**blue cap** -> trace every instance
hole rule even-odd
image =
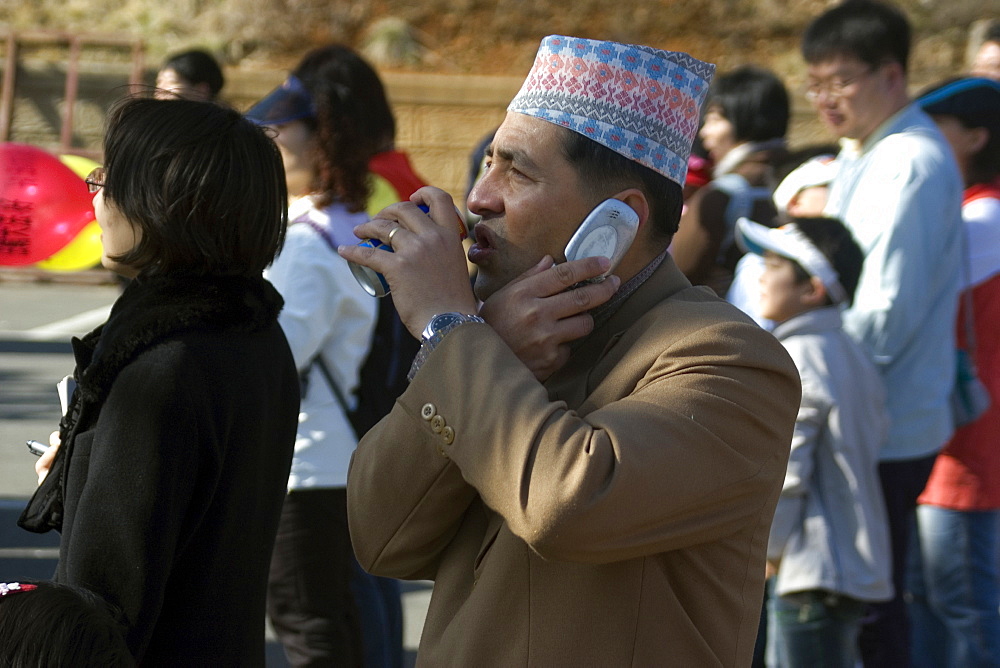
[[[301,80],[294,76],[289,76],[285,81],[247,111],[244,116],[258,125],[279,125],[295,120],[312,117],[316,115],[315,105],[312,97]]]
[[[938,87],[926,93],[917,99],[917,103],[927,114],[954,116],[974,127],[986,127],[992,132],[1000,132],[1000,83],[986,78],[971,77],[958,79]]]

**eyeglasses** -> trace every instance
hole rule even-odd
[[[96,193],[105,185],[105,169],[102,167],[97,167],[89,173],[87,177],[84,180],[88,187],[89,193]]]
[[[850,92],[850,88],[862,78],[872,73],[875,69],[870,67],[852,77],[833,77],[824,81],[816,81],[809,83],[806,89],[805,94],[806,99],[811,102],[815,102],[819,99],[821,94],[826,94],[827,99],[835,101],[840,99]]]

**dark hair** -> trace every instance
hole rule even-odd
[[[655,171],[604,146],[579,133],[567,129],[563,147],[566,158],[574,167],[582,180],[598,194],[598,202],[624,188],[635,187],[644,192],[650,207],[650,220],[658,236],[668,241],[677,231],[683,201],[681,186]]]
[[[716,77],[710,88],[704,109],[716,108],[733,125],[735,137],[739,142],[762,141],[785,137],[790,115],[790,105],[788,93],[782,81],[770,71],[756,66],[747,65]]]
[[[997,113],[983,109],[975,110],[969,109],[964,113],[944,113],[940,115],[952,116],[966,129],[984,128],[989,134],[986,144],[970,159],[965,181],[967,186],[993,182],[1000,174],[1000,118]],[[967,77],[949,77],[924,89],[916,97],[919,105],[923,97],[966,78]],[[925,110],[933,116],[939,115],[931,108]]]
[[[988,132],[989,136],[984,146],[971,158],[968,168],[967,183],[971,185],[989,183],[995,180],[1000,174],[1000,123],[995,123],[989,126],[985,126],[980,123],[973,122],[968,119],[956,116],[960,123],[967,129],[982,127]]]
[[[86,589],[53,582],[31,581],[37,588],[30,591],[15,591],[0,597],[0,666],[70,666],[82,668],[130,668],[136,665],[125,641],[123,628],[107,603],[100,597]]]
[[[793,171],[811,159],[821,156],[829,156],[833,159],[838,153],[841,147],[834,143],[818,143],[803,146],[793,151],[788,152],[775,168],[774,181],[779,184]]]
[[[204,83],[209,87],[210,99],[215,99],[224,85],[224,78],[222,70],[216,60],[208,53],[202,50],[194,49],[172,55],[164,63],[160,70],[171,69],[193,85]]]
[[[990,42],[996,42],[1000,43],[1000,21],[994,21],[989,24],[985,33],[983,43]]]
[[[807,218],[795,217],[790,219],[804,236],[825,256],[839,276],[839,281],[847,295],[846,304],[850,305],[853,301],[859,280],[864,258],[864,253],[848,228],[838,219],[823,217],[813,217]],[[798,282],[808,281],[810,277],[800,264],[792,260]]]
[[[316,108],[316,117],[303,120],[317,135],[320,149],[318,174],[312,190],[322,194],[317,204],[322,207],[336,199],[346,204],[351,211],[364,211],[369,194],[368,161],[377,153],[392,148],[395,135],[395,122],[380,79],[372,67],[350,48],[340,45],[332,45],[310,51],[293,71],[313,97]]]
[[[115,104],[109,112],[104,143],[106,178],[103,195],[143,235],[135,248],[114,259],[147,274],[180,271],[197,274],[258,276],[282,247],[287,219],[287,192],[280,152],[265,131],[233,110],[212,103],[175,99],[162,100],[133,97]]]
[[[911,42],[911,29],[906,16],[894,6],[872,0],[848,0],[814,19],[805,31],[802,43],[802,54],[807,63],[814,64],[839,56],[854,57],[874,68],[888,62],[898,62],[906,72]]]

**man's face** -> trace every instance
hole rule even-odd
[[[469,251],[469,258],[479,269],[475,287],[477,298],[484,300],[537,263],[546,254],[562,262],[564,247],[580,223],[599,200],[594,191],[585,189],[575,168],[568,162],[563,149],[564,134],[569,131],[543,120],[516,113],[508,113],[489,148],[483,175],[469,195],[468,209],[483,218],[475,227],[476,242]]]
[[[989,78],[1000,82],[1000,42],[991,41],[987,41],[980,47],[975,58],[971,71],[971,75]]]
[[[848,138],[863,141],[884,121],[896,111],[896,98],[891,93],[889,80],[883,71],[889,66],[873,67],[855,57],[838,55],[830,59],[807,65],[807,84],[811,101],[822,123],[838,138]]]
[[[193,84],[170,67],[160,71],[157,76],[154,96],[158,99],[185,99],[199,101],[208,100],[210,96],[207,84]]]

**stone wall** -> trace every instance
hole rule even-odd
[[[452,193],[458,200],[464,196],[470,151],[486,133],[494,129],[503,120],[506,105],[519,88],[521,77],[481,76],[383,72],[382,77],[397,117],[397,145],[410,154],[416,169],[427,181]],[[64,67],[44,61],[25,61],[19,63],[11,140],[35,144],[56,151],[64,150],[59,144],[65,82]],[[123,64],[82,63],[79,96],[74,111],[74,132],[70,151],[99,159],[103,113],[109,104],[127,90],[129,66]],[[226,101],[242,111],[283,81],[286,72],[278,70],[227,69]],[[790,88],[794,109],[789,135],[792,146],[831,141],[829,137],[817,123],[815,115],[795,88]],[[153,83],[155,71],[146,72],[146,81]]]
[[[397,145],[410,154],[416,169],[426,180],[460,197],[464,194],[469,153],[482,137],[502,122],[505,107],[520,85],[520,77],[484,77],[389,73],[382,75],[397,118]],[[62,66],[40,61],[23,61],[18,66],[10,141],[34,144],[58,152],[72,152],[99,159],[104,111],[112,101],[128,90],[128,67],[81,65],[78,99],[74,107],[72,140],[69,148],[59,144],[64,110],[65,72]],[[245,109],[284,79],[284,71],[247,71],[227,70],[226,101],[239,109]],[[146,78],[151,83],[155,77],[155,72],[149,71]]]

